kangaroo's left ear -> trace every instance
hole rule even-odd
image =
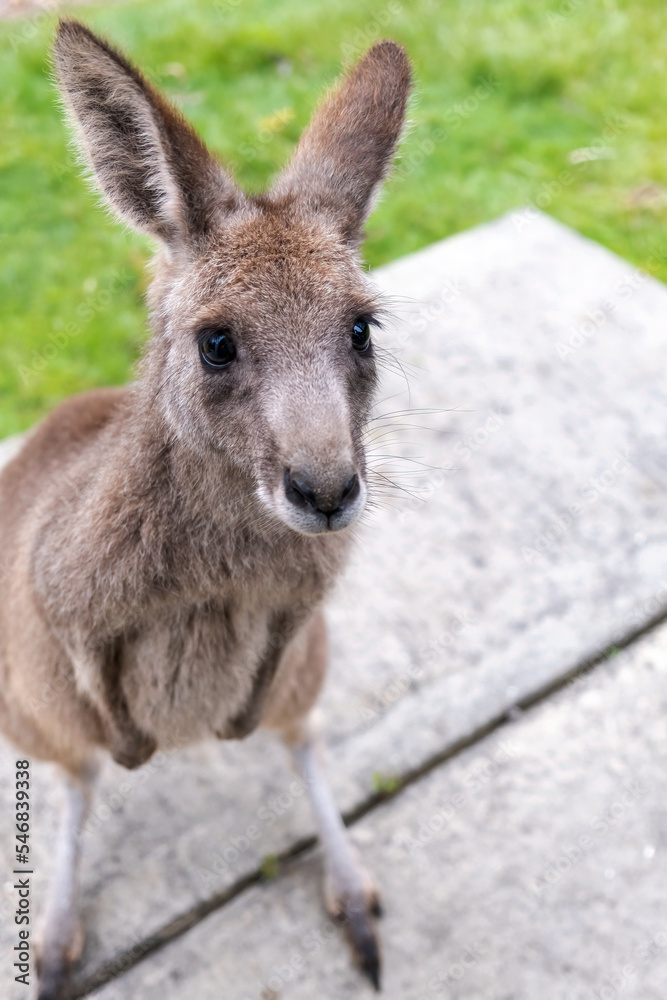
[[[300,140],[293,158],[272,189],[271,198],[300,200],[309,210],[327,215],[349,242],[361,240],[363,224],[372,207],[373,197],[389,170],[404,123],[406,104],[411,85],[410,63],[403,49],[392,41],[375,44],[317,110],[309,127]]]

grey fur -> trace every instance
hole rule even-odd
[[[76,21],[59,25],[54,64],[64,99],[100,188],[118,216],[157,239],[159,247],[149,298],[153,334],[134,383],[121,390],[100,390],[68,400],[41,424],[0,477],[0,541],[9,570],[0,584],[0,725],[25,753],[55,761],[76,779],[101,747],[127,768],[140,765],[164,741],[242,737],[262,721],[293,741],[306,740],[307,721],[327,667],[320,606],[345,561],[351,539],[345,528],[361,514],[367,493],[362,432],[377,383],[373,350],[356,353],[349,338],[356,317],[373,315],[377,302],[358,259],[361,227],[399,139],[410,80],[409,64],[401,48],[390,42],[375,45],[319,109],[289,165],[270,193],[257,197],[245,196],[181,117],[117,52]],[[227,369],[211,370],[199,357],[199,344],[206,329],[231,330],[238,357]],[[295,506],[285,492],[286,469],[310,483],[318,504]],[[353,501],[337,507],[342,485],[355,474],[360,485]],[[44,685],[59,692],[46,712],[38,709]]]

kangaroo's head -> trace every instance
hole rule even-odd
[[[358,256],[363,226],[375,194],[389,168],[402,127],[411,73],[404,51],[391,41],[375,45],[321,105],[290,162],[268,193],[254,198],[242,192],[181,116],[120,55],[78,22],[64,21],[59,27],[54,60],[60,87],[88,161],[111,208],[127,223],[158,240],[161,248],[150,296],[154,330],[141,377],[174,437],[214,462],[225,456],[250,483],[270,512],[296,531],[310,533],[341,529],[358,519],[366,500],[366,469],[362,437],[376,382],[373,333],[378,306]]]

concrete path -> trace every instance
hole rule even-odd
[[[390,357],[375,445],[376,466],[417,496],[399,491],[368,519],[354,563],[330,608],[334,665],[325,697],[333,781],[339,802],[354,822],[360,850],[385,888],[386,993],[398,997],[444,995],[491,998],[590,997],[647,937],[667,928],[650,873],[660,867],[661,634],[640,638],[667,610],[667,464],[664,460],[667,290],[656,281],[544,216],[522,211],[423,250],[375,273],[396,316],[383,337],[407,371],[410,392]],[[73,994],[106,997],[255,996],[301,997],[367,995],[336,934],[316,951],[305,932],[328,926],[320,899],[317,857],[307,853],[313,828],[304,798],[294,795],[286,758],[263,733],[241,745],[208,745],[162,756],[132,775],[108,764],[94,806],[82,876],[88,940]],[[569,877],[536,890],[533,881],[624,792],[628,780],[644,790],[626,807],[628,820],[588,849]],[[36,781],[34,836],[37,903],[48,879],[56,802],[47,767]],[[488,761],[484,778],[431,841],[410,851],[404,840],[470,783],[477,761]],[[622,985],[623,995],[648,998],[663,955],[658,953]],[[558,686],[598,659],[589,690],[553,695]],[[266,855],[288,857],[279,878],[268,886],[256,881]],[[305,959],[283,983],[268,980],[293,951]],[[0,759],[0,798],[9,803],[12,751]],[[462,981],[431,985],[458,962],[466,970]],[[11,871],[10,837],[0,839],[2,870]],[[13,943],[12,926],[0,920],[0,951]],[[243,831],[259,821],[260,837],[244,848]],[[378,789],[404,785],[391,802],[379,802]],[[593,747],[585,742],[590,727],[606,737]],[[0,914],[9,914],[14,895],[5,889]],[[639,686],[622,686],[622,663]],[[627,645],[616,660],[603,656]],[[517,712],[540,703],[522,720]]]
[[[382,922],[385,962],[383,995],[388,1000],[422,1000],[448,997],[496,1000],[586,1000],[621,996],[627,1000],[664,1000],[667,977],[667,627],[521,719],[505,725],[449,763],[437,768],[354,826],[354,840],[383,884],[386,917]],[[339,1000],[374,995],[351,968],[344,940],[320,908],[318,851],[289,864],[274,882],[254,887],[93,996],[100,1000],[162,1000],[187,994],[202,1000],[264,1000],[272,998]]]

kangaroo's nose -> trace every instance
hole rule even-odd
[[[353,502],[359,494],[360,490],[359,478],[357,474],[348,470],[337,484],[329,482],[324,486],[318,484],[313,476],[304,471],[285,469],[284,477],[285,493],[290,502],[302,509],[310,509],[328,516],[338,512],[345,506]]]

